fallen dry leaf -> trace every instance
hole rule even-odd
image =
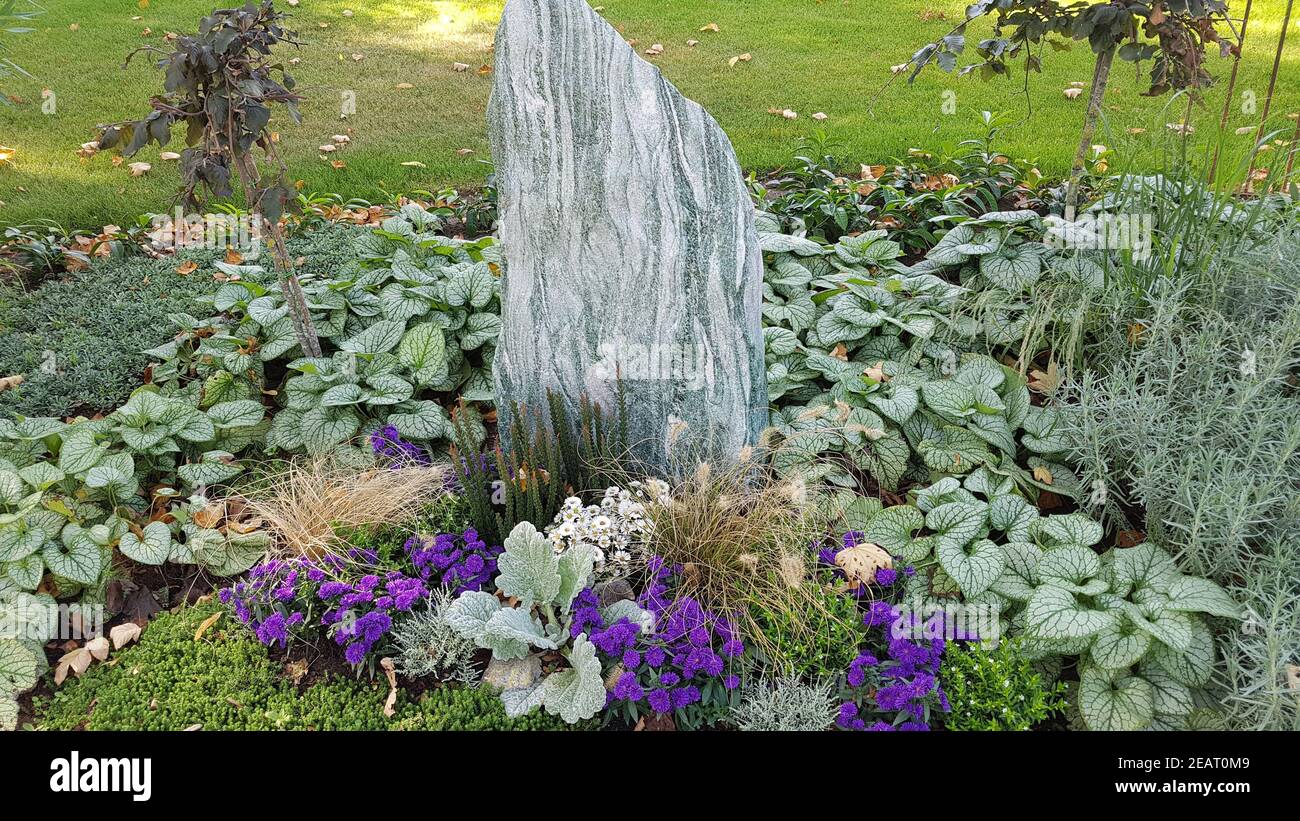
[[[688,39],[685,44],[686,46],[691,47],[698,45],[699,41],[695,39]]]
[[[890,72],[895,75],[900,74],[906,71],[910,65],[910,63],[904,63],[890,66]]]
[[[837,344],[830,354],[834,358],[847,362],[848,360],[847,348],[843,342]]]
[[[492,65],[485,63],[479,66],[477,73],[481,76],[486,76],[492,72]]]
[[[419,161],[407,161],[399,164],[405,167],[424,168],[427,166]]]
[[[111,649],[111,645],[108,638],[101,635],[87,642],[84,648],[96,659],[102,661],[106,660]]]
[[[62,684],[70,671],[79,677],[88,669],[93,660],[91,652],[84,647],[81,647],[70,651],[61,657],[56,664],[54,679],[56,686]]]
[[[1286,666],[1286,675],[1289,688],[1300,693],[1300,665],[1291,664]]]
[[[1057,363],[1053,360],[1048,365],[1046,371],[1038,369],[1031,369],[1029,373],[1030,378],[1027,383],[1030,389],[1042,394],[1047,395],[1054,393],[1059,386],[1061,381]]]
[[[223,614],[222,612],[218,612],[209,617],[202,622],[196,631],[194,637],[194,641],[200,641],[210,628],[220,619]]]
[[[835,555],[834,563],[843,570],[849,581],[849,590],[858,590],[862,584],[870,584],[874,582],[876,570],[883,568],[892,568],[892,558],[889,553],[877,545],[870,543],[864,543],[840,551]]]
[[[1033,478],[1047,485],[1052,485],[1054,478],[1049,469],[1041,465],[1033,468]]]
[[[474,153],[474,149],[466,148],[461,148],[456,150],[456,154],[463,157],[468,156]]]
[[[739,62],[750,62],[752,59],[752,54],[747,53],[731,57],[728,62],[729,66],[734,68]]]
[[[798,118],[798,113],[790,109],[785,109],[781,112],[781,116],[785,119],[789,120],[793,120]]]
[[[116,626],[111,629],[109,634],[113,644],[114,649],[120,649],[133,641],[137,641],[143,629],[138,625],[131,622],[126,622]]]
[[[202,528],[209,529],[215,528],[225,516],[226,511],[224,502],[220,501],[214,501],[207,504],[200,510],[193,515],[193,522]]]
[[[718,24],[714,22],[710,22],[699,29],[699,31],[704,32],[720,32],[720,28]]]
[[[341,16],[349,18],[353,16],[354,12],[350,9],[346,9],[341,12]]]
[[[1066,98],[1071,99],[1078,98],[1082,93],[1082,89],[1072,87],[1064,89],[1063,93]]]
[[[469,64],[465,63],[457,62],[452,63],[452,68],[454,72],[461,73],[467,72],[471,67]]]
[[[389,683],[390,689],[383,707],[383,715],[390,718],[395,714],[395,705],[398,694],[397,681],[393,659],[386,657],[380,660],[380,665]]]
[[[644,53],[649,56],[656,56],[661,55],[664,51],[663,44],[655,43],[645,50]]]
[[[80,25],[77,23],[73,23],[69,25],[69,30],[74,32],[80,30]]]
[[[133,177],[139,177],[144,175],[150,171],[152,167],[151,164],[144,162],[133,162],[128,166]]]
[[[864,375],[878,383],[887,381],[888,377],[883,369],[883,361],[879,361],[873,365],[868,367],[863,371]]]
[[[416,86],[408,82],[403,82],[395,85],[394,88],[398,90],[407,90],[412,89]]]
[[[181,155],[175,152],[166,151],[159,154],[159,159],[166,161],[176,161],[180,159]]]
[[[826,113],[818,111],[811,116],[813,120],[819,121],[823,121],[829,118]]]
[[[331,153],[337,151],[337,146],[332,144],[323,144],[318,147],[318,150],[322,153]]]
[[[298,685],[308,672],[309,668],[307,663],[302,660],[296,660],[285,663],[284,670],[287,677],[292,681],[294,685]]]
[[[351,142],[351,136],[340,134],[336,134],[331,136],[331,140],[337,145],[345,145]]]
[[[1187,136],[1194,133],[1194,127],[1189,124],[1183,123],[1167,123],[1166,128],[1181,136]]]
[[[1235,129],[1235,135],[1244,135],[1251,134],[1257,131],[1257,127],[1253,126],[1245,126]]]
[[[340,170],[346,168],[347,166],[345,162],[341,160],[332,160],[330,163],[331,167],[336,170]]]
[[[16,387],[24,381],[25,377],[21,374],[16,374],[0,378],[0,392],[12,388]]]
[[[145,27],[140,33],[140,37],[148,37],[152,35],[152,31],[150,27]]]
[[[243,260],[242,254],[233,248],[227,247],[224,256],[224,260],[227,264],[234,265],[238,265],[242,264]]]
[[[1132,135],[1136,135],[1146,133],[1146,129],[1139,127],[1132,127],[1127,129],[1127,133]]]

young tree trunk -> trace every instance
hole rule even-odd
[[[257,210],[253,194],[257,173],[250,158],[244,153],[236,157],[236,166],[242,181],[250,213],[267,227],[271,238],[270,242],[277,278],[282,290],[300,345],[307,356],[322,357],[322,351],[301,286],[293,272],[292,262],[288,254],[279,222],[266,219]]]
[[[1085,170],[1086,159],[1092,145],[1116,48],[1112,47],[1097,54],[1084,125],[1079,145],[1074,159],[1071,175],[1067,189],[1067,218],[1072,218],[1078,204],[1078,186]]]

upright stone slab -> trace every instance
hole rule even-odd
[[[557,390],[574,409],[583,392],[606,408],[613,407],[617,374],[622,377],[633,453],[651,469],[668,470],[669,458],[726,457],[755,442],[768,417],[761,325],[762,263],[750,198],[726,134],[702,107],[686,98],[582,0],[508,0],[496,39],[496,66],[488,119],[500,201],[500,233],[507,260],[502,288],[503,326],[494,366],[501,430],[508,431],[511,401],[545,412],[545,389]]]

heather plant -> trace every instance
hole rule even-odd
[[[832,686],[825,683],[805,683],[797,678],[758,682],[744,689],[740,704],[731,710],[731,721],[740,731],[765,732],[818,732],[830,729],[836,720],[837,710]]]
[[[1000,731],[1028,730],[1061,713],[1065,705],[1065,684],[1059,681],[1049,682],[1020,651],[1020,643],[1014,640],[997,642],[992,648],[977,642],[951,648],[944,656],[940,676],[952,709],[943,719],[944,728],[951,730]]]

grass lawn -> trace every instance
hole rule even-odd
[[[1045,56],[1046,71],[1030,78],[1027,97],[1021,78],[988,82],[928,71],[911,87],[899,80],[878,96],[892,65],[906,61],[915,48],[949,30],[966,4],[947,0],[601,0],[605,16],[643,49],[661,42],[665,53],[653,59],[684,92],[707,106],[731,136],[744,167],[761,169],[783,164],[800,139],[821,131],[842,145],[839,153],[853,161],[884,161],[914,147],[941,149],[981,133],[976,117],[984,109],[1010,114],[1002,148],[1018,158],[1036,160],[1047,175],[1068,169],[1086,101],[1061,94],[1070,82],[1090,79],[1092,58],[1085,45]],[[294,21],[307,44],[293,70],[306,97],[303,126],[277,119],[291,173],[309,189],[379,200],[386,193],[476,183],[488,172],[484,114],[491,77],[476,73],[487,62],[501,0],[299,0]],[[146,177],[134,178],[105,154],[83,161],[74,152],[95,134],[95,124],[143,114],[148,96],[161,90],[161,77],[145,54],[123,69],[125,53],[142,44],[164,46],[164,33],[191,31],[214,0],[60,0],[36,21],[37,31],[9,39],[12,59],[37,79],[8,79],[4,90],[23,99],[17,107],[0,107],[0,143],[17,149],[14,167],[0,168],[0,225],[50,217],[68,226],[88,227],[167,207],[178,174],[150,148],[136,157],[155,166]],[[1116,69],[1099,139],[1141,165],[1152,141],[1170,139],[1163,124],[1182,120],[1184,101],[1142,97],[1143,78],[1126,63]],[[1262,102],[1286,0],[1256,0],[1238,88]],[[1295,21],[1274,105],[1278,129],[1291,128],[1285,114],[1300,108],[1300,26]],[[1223,91],[1215,88],[1192,114],[1193,142],[1207,140],[1217,123]],[[351,133],[352,145],[331,157],[347,164],[335,170],[315,149],[338,133]],[[1255,123],[1237,101],[1229,128]],[[340,120],[341,103],[348,92],[355,94],[356,114]],[[42,89],[56,94],[56,113],[42,112]],[[1225,79],[1231,64],[1215,57],[1212,72]],[[798,111],[795,121],[768,114],[772,107]],[[747,53],[753,58],[729,68],[729,57]],[[987,23],[970,30],[970,41],[986,35]],[[1136,138],[1125,133],[1131,126],[1148,129]],[[472,66],[466,73],[452,71],[457,61]],[[818,110],[829,115],[822,123],[811,118]],[[720,32],[699,31],[713,21]],[[1231,137],[1245,147],[1250,137]],[[419,160],[425,168],[400,165]]]

